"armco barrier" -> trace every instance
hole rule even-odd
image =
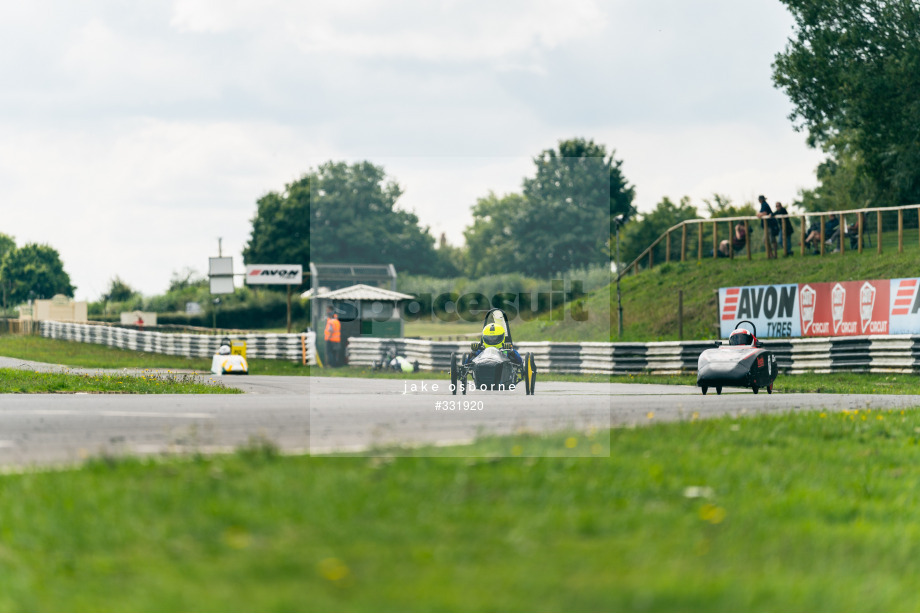
[[[681,342],[620,343],[589,342],[585,343],[522,342],[515,345],[521,353],[532,352],[539,369],[549,372],[614,374],[695,372],[699,354],[714,344],[710,341],[685,341]],[[920,372],[920,336],[911,335],[821,338],[797,338],[766,340],[763,345],[776,354],[778,367],[786,373],[867,371],[884,372]],[[96,325],[44,321],[39,324],[41,336],[52,338],[100,344],[126,349],[190,357],[210,357],[216,350],[221,337],[190,334],[170,334]],[[347,350],[349,363],[358,366],[370,366],[381,357],[384,345],[395,343],[398,353],[419,362],[420,369],[428,371],[448,371],[452,352],[464,353],[470,350],[469,342],[431,341],[412,339],[386,339],[364,337],[349,339]],[[232,338],[247,341],[247,357],[280,359],[301,362],[305,351],[308,364],[315,364],[315,338],[313,332],[297,334],[233,334]]]
[[[698,358],[701,352],[714,346],[713,341],[686,341],[682,342],[620,343],[574,343],[524,342],[515,344],[520,353],[533,352],[538,368],[548,372],[568,373],[633,374],[646,372],[664,374],[696,371]],[[898,335],[893,336],[838,337],[834,338],[799,338],[764,340],[764,347],[776,354],[778,368],[785,373],[866,371],[883,372],[920,372],[920,336]],[[412,361],[418,361],[421,370],[436,371],[449,371],[451,352],[463,353],[470,351],[470,342],[427,341],[412,339],[383,339],[366,337],[349,339],[347,350],[349,365],[370,366],[380,358],[386,345],[395,344],[397,352]]]
[[[106,345],[111,347],[162,354],[190,357],[210,357],[217,351],[221,336],[182,334],[172,334],[149,331],[142,331],[102,325],[43,321],[39,325],[39,333],[42,337]],[[307,364],[315,364],[315,332],[293,334],[268,334],[258,333],[229,335],[235,340],[241,340],[247,342],[247,358],[268,358],[301,362],[306,354]]]

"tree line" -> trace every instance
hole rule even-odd
[[[71,284],[70,278],[64,269],[63,263],[57,250],[46,244],[28,243],[18,248],[14,238],[6,234],[0,233],[0,298],[4,309],[24,303],[32,299],[48,299],[57,294],[73,297],[76,288]]]
[[[797,130],[806,132],[808,145],[822,150],[827,156],[817,170],[818,187],[800,193],[800,205],[811,211],[914,204],[920,202],[920,30],[920,5],[914,0],[781,0],[794,18],[795,28],[784,50],[776,55],[773,65],[774,85],[786,93],[794,106],[790,116]]]
[[[611,219],[616,215],[633,213],[634,188],[628,184],[612,151],[590,139],[568,139],[534,157],[534,175],[523,178],[520,192],[500,196],[490,192],[472,205],[473,223],[464,230],[465,246],[451,246],[443,236],[437,241],[415,214],[396,207],[403,190],[381,167],[367,161],[351,164],[330,161],[308,172],[280,192],[270,192],[258,200],[249,241],[242,253],[246,263],[308,263],[312,260],[323,263],[393,263],[400,272],[439,277],[472,277],[511,272],[542,278],[571,269],[609,264]]]

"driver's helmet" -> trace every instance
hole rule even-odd
[[[505,331],[502,326],[494,323],[491,323],[484,328],[482,332],[482,345],[485,347],[492,347],[499,348],[504,344],[505,336]]]
[[[738,345],[751,345],[754,343],[755,339],[754,335],[746,329],[742,328],[738,328],[731,333],[729,337],[729,344],[733,346]]]

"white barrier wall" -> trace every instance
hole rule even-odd
[[[176,334],[134,330],[102,325],[41,321],[39,334],[44,337],[65,340],[100,344],[123,349],[187,357],[211,357],[216,351],[222,336],[187,334]],[[232,339],[245,341],[247,345],[247,358],[268,358],[301,362],[306,351],[307,364],[315,365],[315,332],[293,334],[264,334],[258,333],[229,335]]]
[[[704,350],[714,346],[712,341],[640,343],[580,343],[524,342],[515,344],[521,355],[532,351],[539,369],[545,372],[619,374],[696,372],[698,355]],[[912,335],[872,336],[855,337],[805,338],[766,340],[763,345],[776,355],[779,368],[786,373],[871,371],[876,372],[920,372],[920,336]],[[133,350],[192,357],[209,357],[216,351],[220,336],[185,334],[170,334],[105,326],[43,321],[40,325],[40,334],[45,337],[99,344]],[[347,348],[348,363],[355,366],[370,366],[380,358],[386,345],[395,343],[398,353],[419,362],[421,370],[444,371],[449,369],[451,352],[470,352],[469,342],[450,342],[362,337],[350,339]],[[231,336],[247,342],[247,356],[253,358],[272,358],[301,362],[305,348],[308,364],[315,364],[315,333],[296,334],[244,334]]]
[[[620,343],[516,343],[515,347],[522,355],[532,351],[539,370],[561,373],[635,374],[647,372],[665,374],[696,371],[698,358],[703,350],[713,347],[713,341],[686,341],[682,342]],[[776,339],[764,341],[764,347],[776,354],[778,367],[785,373],[870,371],[877,372],[920,372],[920,336],[896,335],[890,336]],[[469,342],[443,342],[405,339],[351,338],[347,351],[349,365],[370,366],[380,358],[386,345],[395,343],[399,354],[406,356],[411,361],[418,361],[422,370],[449,371],[451,352],[470,352]]]

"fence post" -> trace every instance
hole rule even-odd
[[[898,209],[898,254],[903,253],[903,209]]]
[[[805,252],[806,227],[806,218],[803,214],[801,217],[801,225],[800,248],[800,255],[804,256]]]
[[[826,241],[825,233],[825,229],[824,216],[820,214],[819,218],[820,230],[820,255],[823,256],[825,252],[825,239]]]
[[[764,233],[764,244],[766,256],[767,259],[771,259],[771,252],[769,238],[769,233],[766,218],[762,218],[762,226]]]
[[[734,257],[734,250],[733,246],[734,236],[734,232],[732,227],[732,223],[727,221],[728,241],[729,256],[732,260]]]
[[[877,214],[877,252],[879,255],[882,254],[882,214],[880,210],[876,212]]]
[[[845,250],[845,246],[844,241],[846,233],[847,227],[845,218],[842,214],[840,217],[841,224],[838,226],[839,250],[840,254],[843,255]]]
[[[713,259],[717,258],[718,249],[717,234],[717,222],[714,221],[712,225],[713,229]]]
[[[683,222],[681,228],[682,228],[681,247],[681,252],[680,261],[683,262],[685,261],[686,253],[687,233],[687,229],[686,222]]]
[[[700,221],[698,224],[697,222],[698,232],[698,260],[701,261],[703,256],[703,246],[702,248],[703,240],[703,225]]]
[[[858,215],[858,230],[857,228],[858,236],[857,242],[858,244],[858,253],[862,255],[863,249],[863,242],[864,220],[864,213],[860,212]]]
[[[745,241],[746,245],[747,258],[750,262],[752,256],[751,251],[751,242],[749,224],[747,219],[744,220]]]

